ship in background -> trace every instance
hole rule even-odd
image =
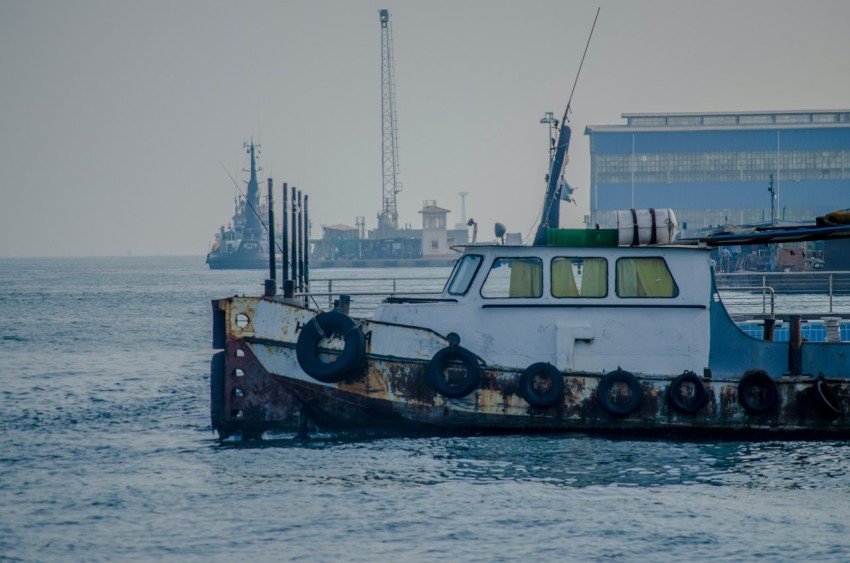
[[[268,203],[261,198],[257,176],[256,152],[257,146],[252,142],[244,146],[250,155],[250,176],[246,194],[237,194],[235,201],[235,210],[230,224],[221,226],[219,232],[215,234],[215,240],[205,260],[210,269],[268,269],[268,231],[259,218],[268,215]]]

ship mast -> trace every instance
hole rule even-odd
[[[243,240],[260,240],[262,237],[262,230],[257,213],[259,209],[260,200],[255,153],[256,146],[252,143],[244,145],[250,156],[250,176],[246,198],[248,206],[251,212],[245,212],[245,224],[242,237]]]

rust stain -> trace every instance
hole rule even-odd
[[[224,420],[244,424],[271,423],[288,420],[297,410],[298,404],[294,397],[267,372],[245,344],[237,340],[228,340],[225,350],[224,398]],[[236,353],[241,350],[241,356]]]
[[[387,367],[389,386],[397,396],[406,400],[429,405],[434,405],[438,394],[427,378],[427,366],[422,364],[411,364],[403,365],[392,361]]]
[[[739,413],[742,409],[739,404],[737,386],[727,385],[722,386],[720,390],[720,402],[718,415],[722,417],[732,417]]]

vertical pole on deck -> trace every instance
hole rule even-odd
[[[293,285],[296,286],[297,272],[297,263],[296,259],[297,253],[297,241],[296,218],[297,205],[296,196],[297,191],[295,185],[291,189],[291,254],[292,274],[290,279],[293,281]]]
[[[301,190],[298,190],[298,213],[297,218],[298,222],[299,244],[297,247],[298,255],[298,278],[297,285],[300,291],[304,291],[304,269],[302,249],[304,243],[303,220],[302,194]]]
[[[310,229],[308,209],[308,197],[305,193],[304,198],[303,215],[304,213],[304,244],[303,242],[304,250],[304,268],[303,272],[305,289],[309,289],[309,265],[310,243]]]
[[[800,375],[802,372],[802,337],[801,326],[802,324],[800,315],[789,315],[789,347],[788,362],[790,375]]]
[[[271,295],[276,294],[276,243],[274,225],[273,196],[273,182],[272,178],[267,178],[268,200],[268,234],[269,256],[269,282]],[[269,293],[268,287],[265,293]]]
[[[289,242],[288,237],[288,219],[287,208],[288,204],[287,191],[288,187],[286,181],[283,184],[283,199],[282,238],[282,284],[289,278],[289,251],[288,246]]]
[[[274,181],[270,178],[268,179],[269,191],[268,195],[269,201],[269,215],[268,238],[267,242],[269,253],[269,277],[265,280],[263,294],[266,297],[273,297],[277,292],[277,267],[275,264],[275,246],[276,242],[274,236],[274,202],[272,198],[272,188]]]

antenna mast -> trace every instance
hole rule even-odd
[[[571,134],[571,129],[568,124],[571,102],[598,17],[600,10],[598,8],[582,57],[564,114],[560,124],[557,140],[554,144],[554,152],[550,149],[550,165],[549,172],[546,177],[547,188],[541,217],[533,243],[534,247],[546,245],[548,229],[559,229],[560,215],[560,195],[559,183],[565,163],[568,158],[568,152]]]
[[[382,210],[378,215],[378,230],[383,231],[398,229],[398,217],[396,197],[402,188],[397,178],[398,172],[398,151],[394,67],[392,47],[392,34],[389,11],[381,8],[380,13],[382,56],[381,54],[382,98],[382,175],[383,179],[382,198]]]

